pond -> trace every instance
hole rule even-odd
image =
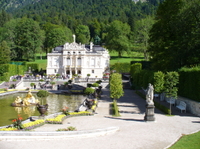
[[[16,97],[19,96],[22,98],[23,98],[28,94],[26,93],[16,93],[14,94],[8,95],[0,97],[0,116],[1,114],[0,121],[0,126],[3,126],[12,124],[12,120],[17,118],[19,114],[22,116],[23,120],[25,120],[31,116],[39,116],[40,114],[37,110],[36,106],[22,107],[13,107],[12,108],[11,103],[15,101]],[[67,106],[68,107],[70,111],[74,111],[82,102],[85,98],[83,95],[69,95],[55,94],[51,94],[47,97],[42,99],[38,98],[36,94],[32,93],[34,97],[38,99],[40,102],[40,104],[48,104],[48,110],[46,114],[48,115],[51,114],[58,112],[62,111],[60,110]]]

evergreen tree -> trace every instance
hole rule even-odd
[[[0,44],[0,64],[5,64],[10,62],[10,50],[9,46],[8,46],[6,41],[2,41]]]
[[[9,21],[11,18],[11,16],[7,13],[6,13],[4,9],[3,9],[0,14],[0,27],[3,27],[5,23]]]

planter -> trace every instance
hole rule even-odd
[[[48,108],[48,104],[44,105],[41,105],[37,104],[37,109],[41,115],[40,116],[44,117],[46,112]]]

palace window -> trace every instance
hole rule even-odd
[[[92,70],[92,73],[94,73],[94,70]]]
[[[53,62],[53,66],[56,67],[58,66],[58,59],[56,58],[54,58]]]
[[[93,57],[91,60],[91,66],[95,66],[95,59]]]
[[[67,64],[68,66],[72,64],[71,63],[70,58],[67,58]]]
[[[77,65],[80,66],[81,66],[81,58],[78,58],[77,61]]]

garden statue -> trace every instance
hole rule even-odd
[[[149,85],[146,91],[146,104],[147,102],[146,106],[146,110],[144,120],[147,121],[155,121],[154,112],[154,108],[155,108],[153,100],[154,95],[154,91],[153,84],[152,86],[149,82]]]
[[[154,95],[154,91],[153,84],[152,86],[149,82],[149,85],[146,91],[146,101],[148,105],[154,105],[153,99]]]
[[[17,105],[21,105],[22,104],[22,100],[18,95],[17,98],[16,98],[14,103]]]
[[[22,106],[26,106],[35,105],[39,103],[39,101],[40,100],[36,99],[35,98],[32,94],[30,90],[29,90],[25,98],[24,99],[20,99],[22,98],[18,96],[17,97],[13,103],[12,102],[12,106],[16,106],[14,107],[18,106],[18,107]]]

